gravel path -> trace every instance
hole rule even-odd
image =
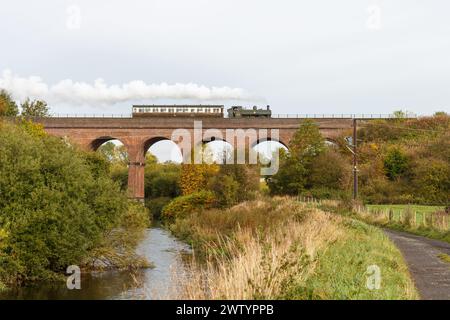
[[[434,240],[411,234],[392,230],[385,229],[384,231],[400,250],[408,266],[420,295],[423,300],[450,300],[450,263],[442,261],[437,255],[444,253],[450,256],[450,244],[442,241]]]

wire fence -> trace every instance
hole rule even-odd
[[[417,209],[413,206],[406,205],[403,209],[383,208],[372,208],[362,205],[353,205],[353,211],[361,217],[366,218],[373,222],[384,223],[395,223],[410,228],[429,228],[445,232],[450,231],[450,213],[448,209],[436,207],[435,211],[425,211]],[[300,202],[315,205],[337,207],[343,203],[339,200],[326,200],[305,196],[299,196],[295,199]]]
[[[54,113],[49,117],[56,118],[132,118],[132,114],[85,114],[70,114]]]
[[[327,119],[396,119],[400,116],[393,114],[273,114],[271,118],[300,118],[304,119],[305,118],[318,119],[322,118]],[[416,114],[409,113],[401,116],[405,118],[412,119],[417,118]]]

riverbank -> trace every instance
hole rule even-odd
[[[81,262],[81,267],[84,272],[111,270],[128,270],[153,267],[151,261],[137,252],[136,249],[145,237],[147,228],[151,225],[151,219],[149,210],[139,203],[130,202],[128,209],[124,215],[120,219],[116,228],[109,231],[103,238],[96,248],[92,249],[87,257]]]
[[[119,270],[115,269],[106,269],[100,272],[92,271],[81,274],[81,290],[68,290],[65,281],[42,281],[30,283],[26,286],[13,287],[6,291],[0,293],[0,300],[15,300],[19,299],[32,300],[77,300],[82,299],[107,300],[127,300],[160,299],[167,297],[170,292],[175,292],[177,287],[174,274],[183,274],[185,270],[185,259],[189,260],[190,250],[189,246],[178,240],[167,230],[156,223],[152,223],[151,227],[144,230],[144,234],[134,253],[151,262],[153,268],[140,268]]]
[[[399,251],[379,229],[353,219],[328,213],[289,198],[274,198],[246,202],[226,210],[209,210],[176,220],[170,227],[173,233],[191,244],[197,258],[196,268],[189,280],[182,283],[178,298],[191,299],[414,299],[418,297],[407,268]]]
[[[14,124],[0,120],[0,198],[0,286],[4,288],[42,281],[56,281],[65,282],[66,267],[75,265],[85,269],[100,268],[126,268],[145,264],[134,255],[134,249],[139,239],[139,231],[148,228],[150,217],[144,206],[128,199],[127,195],[110,176],[111,165],[105,157],[98,153],[81,150],[64,140],[46,134],[42,126],[25,119],[18,119]]]

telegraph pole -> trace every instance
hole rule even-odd
[[[358,182],[357,161],[357,120],[355,117],[353,120],[353,135],[352,139],[353,159],[353,200],[357,200],[358,194]]]

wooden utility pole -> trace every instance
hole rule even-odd
[[[353,159],[353,200],[357,200],[358,194],[358,182],[357,161],[357,120],[355,117],[353,120],[353,135],[352,139]]]

